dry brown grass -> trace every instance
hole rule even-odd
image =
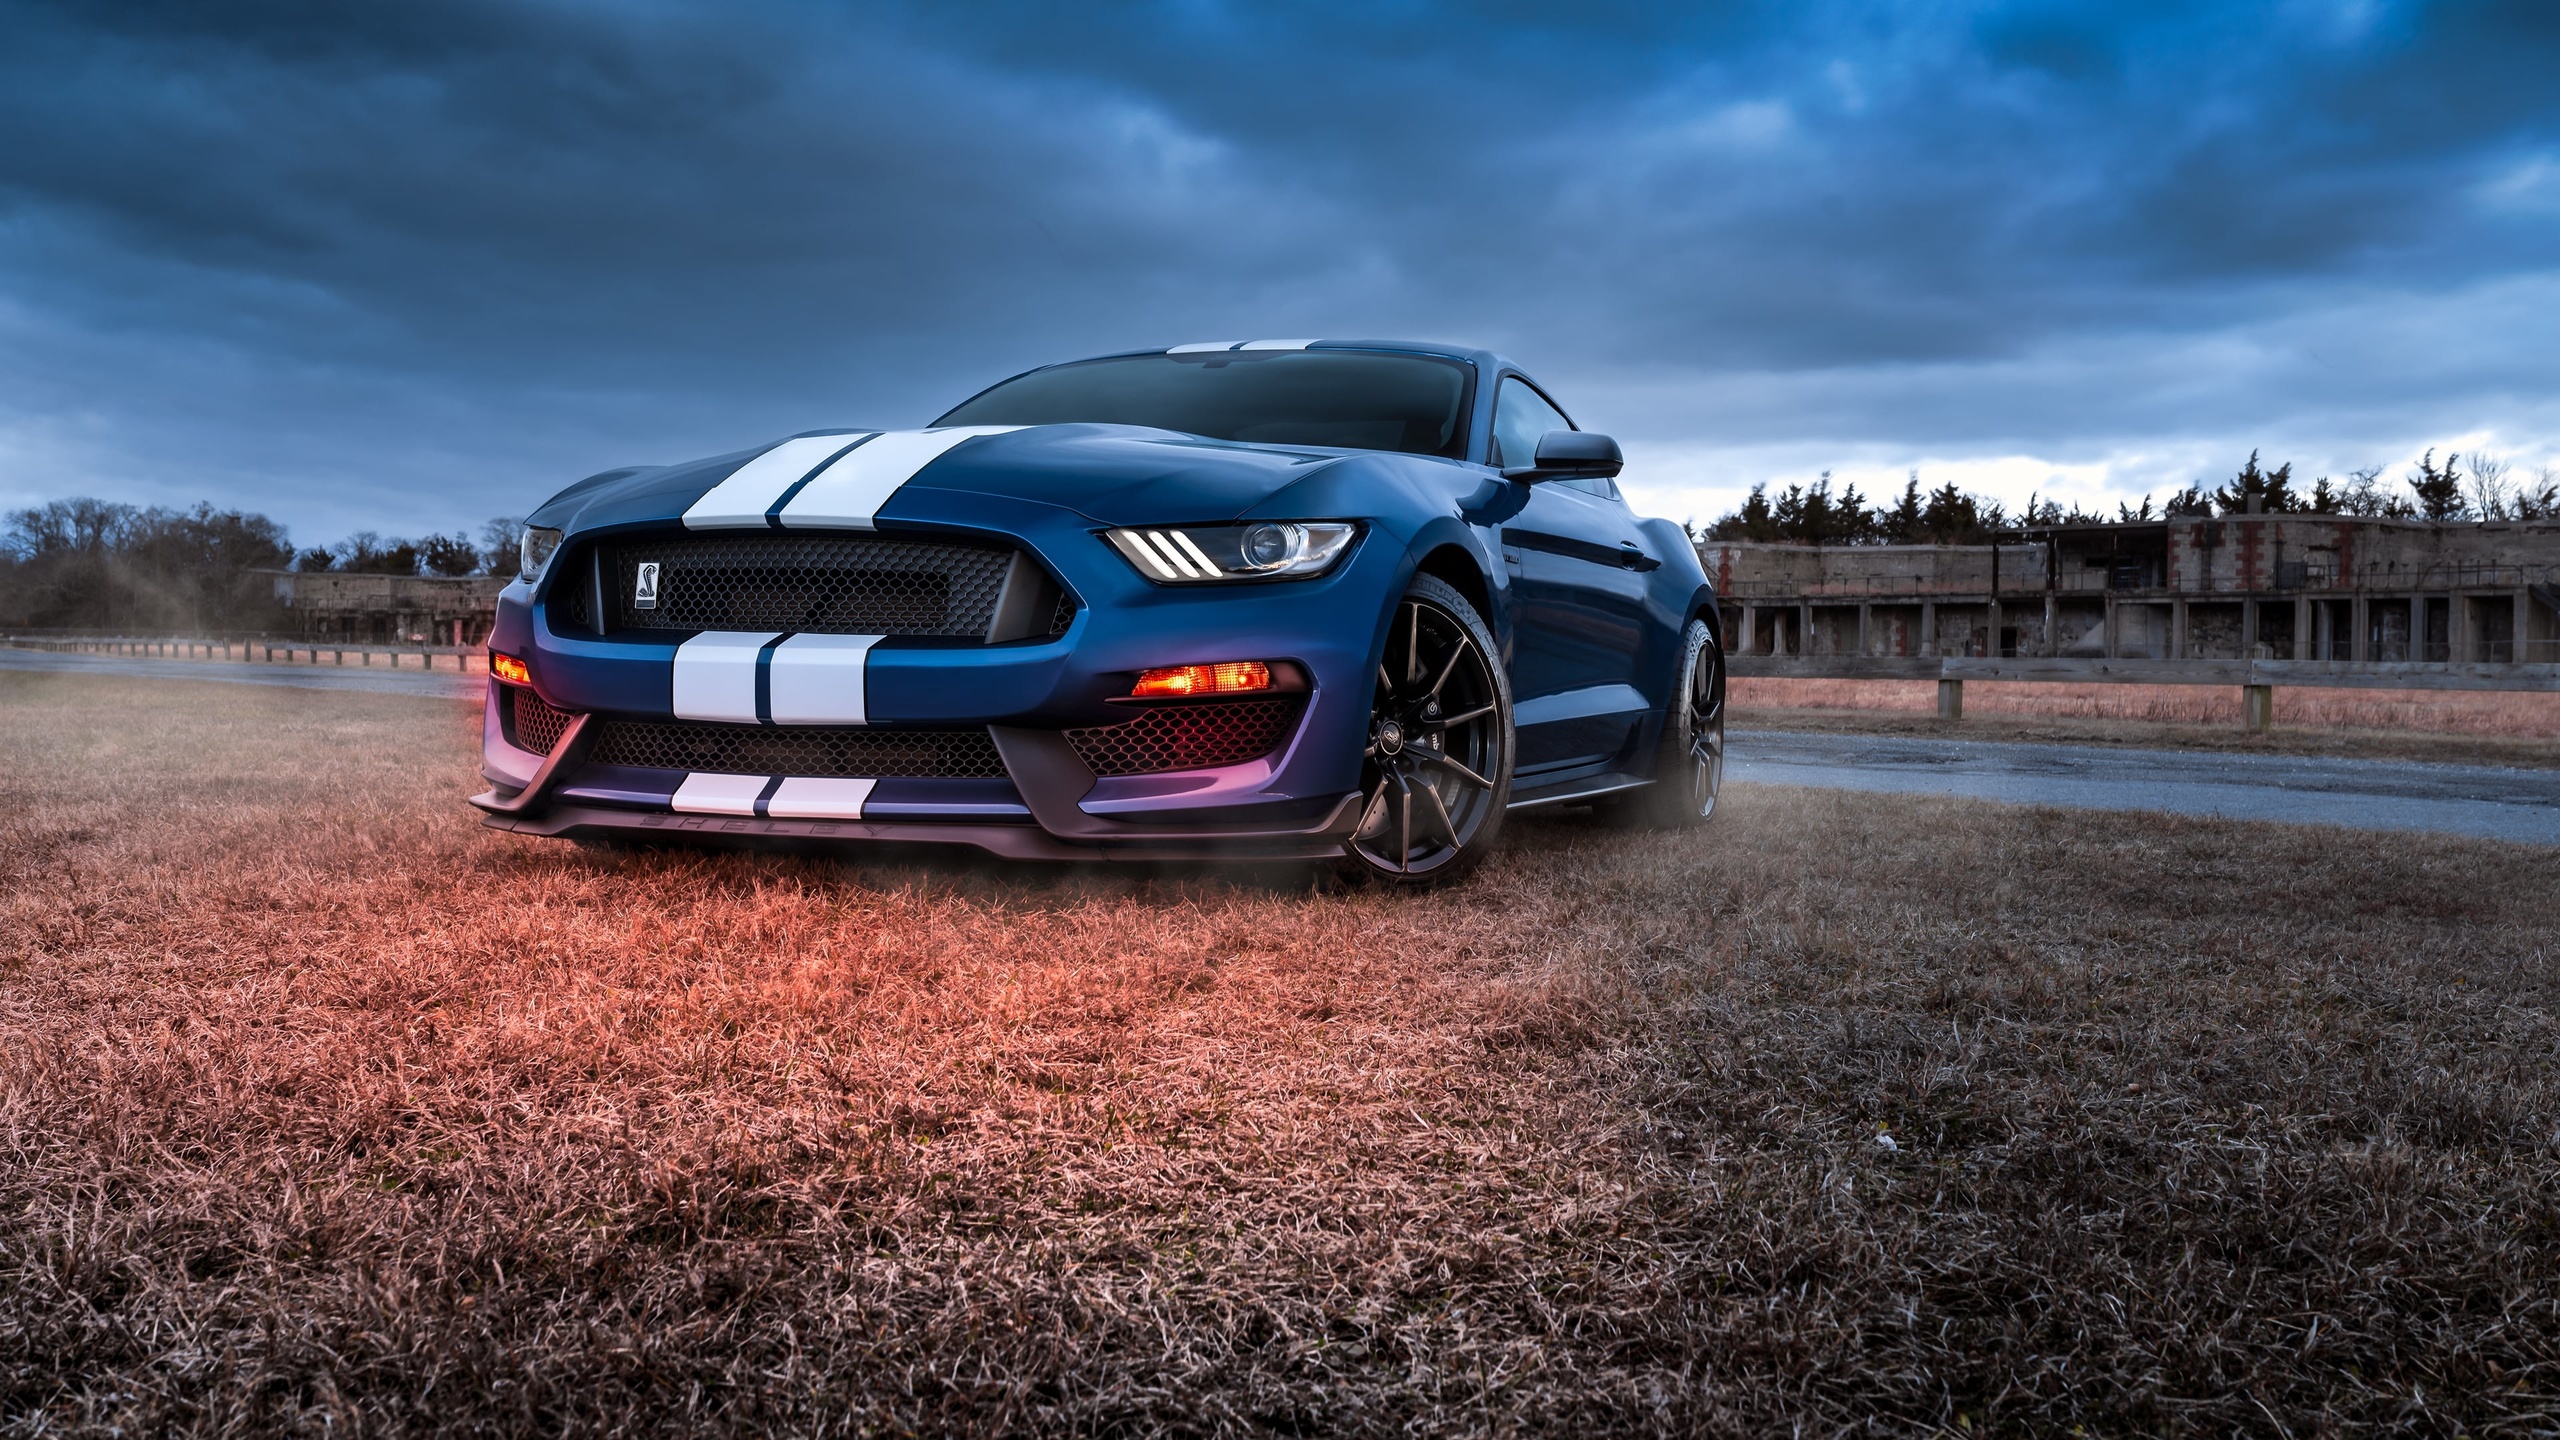
[[[1293,878],[686,854],[604,856],[482,832],[458,804],[471,776],[465,707],[396,698],[9,674],[0,699],[0,1433],[669,1431],[1171,1433],[2144,1431],[2529,1433],[2560,1427],[2560,1119],[2553,851],[1826,793],[1739,790],[1707,839],[1631,839],[1548,821],[1456,894],[1314,894]]]

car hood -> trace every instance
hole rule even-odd
[[[965,492],[1056,506],[1108,525],[1232,520],[1279,491],[1345,458],[1349,452],[1224,442],[1135,426],[1067,423],[971,434],[934,454],[902,479],[890,475],[872,513],[881,519],[899,519],[901,496],[914,491]],[[798,464],[757,463],[761,457],[806,454],[823,464],[835,435],[848,445],[873,431],[806,433],[768,446],[677,465],[611,471],[585,479],[554,497],[533,516],[535,523],[587,528],[679,519],[735,475],[739,480],[720,500],[754,489],[739,502],[761,509],[765,477],[773,475],[774,502],[782,503]],[[886,432],[865,445],[896,441],[911,450],[929,450],[953,434],[946,432]],[[808,441],[790,453],[778,447]]]

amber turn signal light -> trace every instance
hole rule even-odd
[[[1238,693],[1270,690],[1272,683],[1270,667],[1265,662],[1246,661],[1152,669],[1142,672],[1132,692],[1133,698],[1164,698]]]
[[[519,658],[492,651],[489,656],[489,670],[494,677],[503,682],[521,685],[531,685],[529,666]]]

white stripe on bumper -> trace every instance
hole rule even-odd
[[[863,805],[877,782],[869,779],[790,777],[782,780],[766,805],[766,814],[778,818],[807,819],[861,819]]]
[[[673,663],[672,710],[679,718],[753,724],[759,722],[756,677],[759,652],[782,632],[704,632],[680,644]]]
[[[785,493],[842,450],[874,432],[856,431],[786,440],[750,460],[695,501],[681,517],[686,528],[768,527],[768,512]]]
[[[671,808],[680,813],[750,816],[755,813],[755,803],[771,781],[768,776],[689,773],[670,801]]]
[[[769,714],[765,718],[776,725],[867,724],[867,653],[883,637],[823,634],[793,635],[772,652],[768,682]]]
[[[971,438],[1015,431],[1019,426],[980,426],[921,431],[886,432],[847,453],[812,478],[779,512],[780,524],[792,528],[872,528],[875,517],[897,490],[940,456]]]

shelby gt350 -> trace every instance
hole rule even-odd
[[[1291,340],[1189,345],[1048,366],[992,386],[921,430],[828,429],[689,464],[610,470],[567,487],[533,513],[492,634],[481,806],[491,824],[523,833],[593,838],[959,842],[1009,857],[1340,859],[1354,871],[1398,882],[1449,879],[1484,855],[1511,809],[1572,802],[1638,826],[1694,826],[1714,811],[1722,772],[1724,672],[1717,600],[1682,529],[1633,515],[1615,487],[1621,452],[1610,438],[1583,431],[1520,369],[1492,353],[1421,344]]]

